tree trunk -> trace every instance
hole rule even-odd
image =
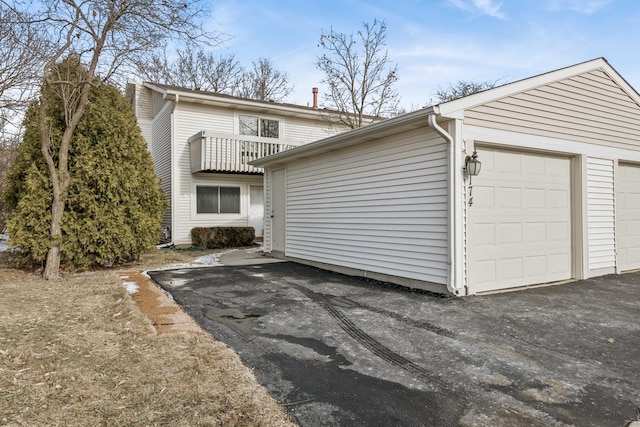
[[[60,190],[54,192],[54,199],[51,211],[52,214],[50,230],[50,239],[52,245],[47,254],[45,269],[43,275],[44,279],[48,280],[61,278],[60,277],[61,247],[60,247],[62,239],[62,222],[64,211],[64,198],[61,194],[57,194]]]

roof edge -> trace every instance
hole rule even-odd
[[[416,111],[361,127],[303,145],[249,162],[250,166],[263,167],[273,164],[304,157],[308,157],[314,154],[344,148],[384,137],[387,132],[396,129],[400,126],[407,125],[424,120],[424,125],[428,126],[426,119],[427,115],[434,114],[434,107],[427,107]]]
[[[640,96],[636,90],[613,68],[603,56],[595,59],[590,60],[534,76],[526,78],[451,101],[442,103],[437,105],[442,116],[450,118],[460,118],[464,110],[537,87],[548,84],[583,73],[600,69],[604,71],[632,97],[636,103],[640,104]]]

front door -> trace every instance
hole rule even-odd
[[[272,198],[272,211],[271,215],[272,231],[272,250],[283,252],[285,251],[285,217],[286,213],[285,204],[286,182],[284,169],[272,171],[272,186],[271,190]]]

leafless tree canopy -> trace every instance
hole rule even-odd
[[[48,46],[48,41],[39,29],[25,24],[23,16],[5,4],[0,3],[0,138],[5,146],[8,141],[15,141],[20,132],[20,125],[21,117],[28,103],[33,97],[38,84],[43,58],[40,52],[45,52]]]
[[[252,99],[280,102],[293,90],[286,72],[277,70],[269,59],[261,58],[247,70],[240,63],[233,54],[216,56],[200,47],[189,44],[186,48],[176,50],[174,60],[170,60],[166,51],[158,55],[154,55],[150,63],[140,65],[138,73],[144,80],[161,83],[175,85],[187,88],[231,95]]]
[[[276,70],[273,65],[268,59],[261,58],[256,62],[252,62],[252,68],[242,74],[238,87],[235,94],[241,97],[258,100],[280,102],[293,90],[293,86],[289,82],[288,75],[284,72]]]
[[[189,44],[183,49],[176,49],[176,57],[173,61],[168,59],[167,50],[153,56],[150,63],[142,64],[138,67],[138,76],[147,81],[168,84],[198,90],[230,94],[234,92],[243,73],[243,68],[233,54],[216,56],[200,47]]]
[[[458,80],[458,82],[454,84],[450,83],[448,87],[444,88],[440,87],[435,91],[436,103],[441,103],[450,101],[464,97],[482,91],[493,88],[498,84],[500,80],[480,82]]]
[[[354,35],[336,32],[332,27],[329,31],[321,30],[319,46],[324,50],[324,54],[317,59],[316,66],[325,73],[325,78],[321,81],[329,87],[323,98],[328,107],[341,112],[339,121],[351,128],[357,128],[362,126],[366,115],[377,117],[391,116],[397,109],[399,97],[394,87],[397,78],[397,64],[393,64],[389,58],[386,46],[386,22],[374,19],[372,24],[364,23],[363,28]]]

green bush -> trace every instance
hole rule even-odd
[[[255,231],[253,227],[196,227],[191,230],[192,245],[208,249],[249,246],[253,244],[255,239]]]

